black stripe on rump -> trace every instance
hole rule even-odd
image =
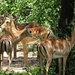
[[[12,42],[10,40],[9,42],[9,51],[12,52],[12,48],[14,48],[12,46]]]
[[[4,53],[3,52],[3,40],[0,40],[0,54]]]
[[[5,42],[6,41],[2,40],[0,42],[0,54],[2,54],[6,49]]]
[[[7,49],[5,40],[2,40],[2,50],[3,52],[7,50],[5,49]]]
[[[47,36],[47,39],[49,37],[50,33],[50,31]]]
[[[46,53],[46,48],[41,44],[43,48],[45,51]]]
[[[2,54],[5,50],[7,53],[10,52],[12,49],[12,45],[11,41],[7,40],[1,40],[0,43],[0,54]]]
[[[5,50],[8,54],[9,50],[9,41],[7,40],[5,40],[6,50]]]
[[[6,53],[11,52],[12,48],[12,44],[11,41],[7,40],[5,40],[5,44],[6,50],[4,51],[8,52]]]
[[[45,57],[45,52],[47,54],[45,47],[41,44],[39,47],[39,50],[42,56]]]
[[[41,46],[39,46],[39,50],[42,56],[45,57],[42,52],[42,50]]]

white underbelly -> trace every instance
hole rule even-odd
[[[55,48],[54,52],[55,51],[53,54],[53,58],[62,58],[64,53],[64,51],[62,50],[58,50],[60,49],[56,50]]]
[[[54,53],[53,57],[54,59],[58,58],[62,58],[64,56],[60,55],[55,55]]]

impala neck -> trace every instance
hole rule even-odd
[[[75,44],[75,28],[74,26],[74,31],[73,31],[70,41],[71,39],[71,46],[72,48]]]
[[[20,41],[25,37],[27,36],[25,31],[24,33],[23,33],[19,36],[16,37],[12,39],[12,43],[16,43]]]
[[[25,30],[17,30],[13,21],[12,20],[11,26],[11,30],[12,36],[18,36]]]

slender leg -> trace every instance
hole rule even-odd
[[[39,61],[40,71],[40,75],[42,75],[42,58],[40,56]]]
[[[6,69],[10,71],[10,66],[12,58],[12,51],[8,53],[8,69]]]
[[[63,57],[63,75],[65,75],[66,63],[67,57]]]
[[[0,72],[2,69],[2,57],[0,53]]]
[[[46,67],[46,75],[48,75],[48,70],[51,63],[52,59],[50,56],[47,60]]]
[[[62,62],[62,59],[60,58],[58,58],[59,70],[59,75],[61,75],[61,71],[62,65],[61,67]]]
[[[8,66],[7,70],[11,69],[10,68],[10,53],[8,53]]]
[[[25,43],[23,44],[24,54],[24,65],[27,65],[28,63],[28,51],[27,44]]]
[[[17,44],[14,44],[13,48],[14,48],[13,52],[14,50],[14,58],[16,58],[17,57],[16,52]]]

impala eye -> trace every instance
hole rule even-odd
[[[5,23],[10,23],[8,21]]]
[[[28,30],[28,33],[32,33],[32,31],[30,30]]]
[[[32,33],[32,31],[30,30],[27,31],[30,33]]]
[[[10,23],[10,20],[6,20],[6,23]]]

